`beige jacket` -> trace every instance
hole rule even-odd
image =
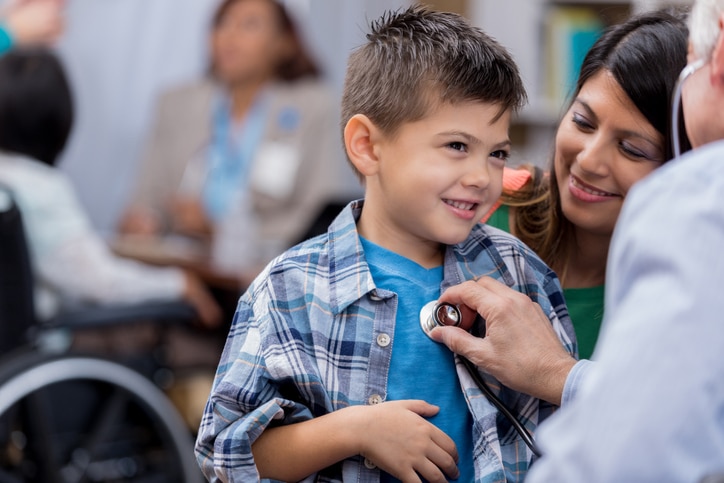
[[[291,187],[283,196],[272,196],[252,184],[250,193],[254,210],[258,214],[260,235],[265,239],[283,240],[287,247],[303,234],[326,202],[341,196],[339,188],[342,169],[347,169],[341,147],[337,109],[329,91],[320,82],[308,80],[290,84],[279,83],[270,87],[270,110],[259,150],[268,145],[282,145],[293,149],[299,162]],[[210,140],[212,123],[212,108],[216,86],[207,80],[173,89],[162,95],[157,110],[155,125],[139,170],[138,182],[130,206],[153,210],[165,223],[167,203],[176,195],[189,160],[199,155]],[[302,114],[296,129],[289,131],[280,124],[280,113],[291,105]],[[253,163],[265,162],[258,155]]]

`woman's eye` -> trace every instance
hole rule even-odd
[[[628,155],[629,157],[645,159],[654,159],[643,151],[625,143],[620,143],[620,148],[624,154]]]
[[[579,114],[574,113],[572,117],[572,122],[579,128],[583,130],[590,130],[594,129],[593,125],[584,117]]]
[[[467,146],[465,143],[459,142],[451,142],[447,144],[449,148],[460,152],[467,152]]]
[[[490,157],[496,158],[501,160],[506,161],[509,159],[510,155],[509,151],[503,150],[498,150],[491,153],[490,152]]]

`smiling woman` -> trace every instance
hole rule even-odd
[[[671,158],[671,131],[667,115],[678,73],[686,65],[687,31],[683,21],[664,12],[652,12],[633,17],[624,23],[608,29],[587,54],[569,107],[557,131],[554,154],[549,174],[537,168],[506,170],[501,206],[486,219],[487,223],[515,234],[538,253],[559,275],[578,340],[580,358],[589,358],[593,352],[602,319],[606,263],[611,236],[625,198],[632,185]],[[687,150],[690,146],[686,138],[680,142]]]

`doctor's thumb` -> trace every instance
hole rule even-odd
[[[441,327],[435,327],[429,334],[432,339],[445,345],[453,352],[458,354],[468,359],[476,365],[481,367],[485,366],[485,363],[491,350],[488,342],[483,338],[477,337],[458,327],[450,326],[445,326]]]

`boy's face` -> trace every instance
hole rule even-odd
[[[366,228],[374,224],[372,241],[414,260],[416,247],[421,245],[434,246],[459,243],[468,237],[472,228],[490,208],[501,194],[503,168],[509,153],[510,143],[508,133],[511,114],[509,110],[497,118],[501,106],[476,102],[463,102],[456,104],[443,104],[419,121],[404,123],[394,137],[384,136],[375,144],[375,152],[379,161],[377,172],[366,180],[367,188],[365,209],[367,213]]]

